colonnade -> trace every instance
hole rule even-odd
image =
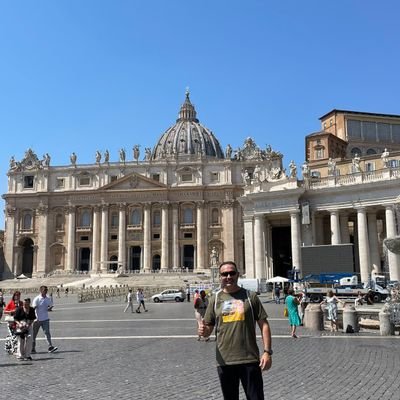
[[[288,211],[284,217],[280,216],[280,220],[288,218],[290,222],[291,253],[292,264],[301,274],[303,267],[301,252],[301,246],[307,246],[329,244],[336,245],[350,243],[349,220],[349,215],[356,214],[354,235],[358,249],[360,274],[362,282],[367,282],[371,273],[381,273],[380,243],[378,238],[377,217],[377,212],[375,208],[363,207],[357,207],[353,209],[336,209],[320,211],[314,211],[309,225],[301,224],[300,217],[300,210],[296,209]],[[259,213],[252,215],[245,215],[244,220],[245,248],[246,277],[269,278],[274,275],[272,260],[271,230],[274,214]],[[392,237],[397,235],[395,210],[393,205],[386,205],[384,214],[386,231],[382,233],[386,237]],[[400,255],[388,251],[388,263],[390,280],[400,280]],[[324,238],[324,215],[329,212],[330,232],[330,238]]]

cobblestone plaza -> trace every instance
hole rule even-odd
[[[2,398],[25,399],[152,399],[222,399],[215,366],[215,342],[197,342],[192,303],[174,303],[148,304],[149,312],[139,314],[123,313],[124,306],[123,301],[101,302],[78,304],[74,295],[68,298],[55,299],[56,304],[51,317],[51,330],[55,345],[59,347],[59,351],[48,355],[43,333],[39,332],[37,350],[33,362],[21,362],[1,351],[0,368],[2,372],[0,391]],[[357,334],[348,335],[341,333],[313,333],[299,328],[300,339],[292,339],[288,333],[287,321],[283,316],[283,306],[268,303],[262,298],[270,319],[273,337],[273,368],[263,376],[266,398],[283,400],[290,399],[312,400],[333,398],[348,399],[398,399],[400,391],[400,368],[398,362],[399,336],[380,337],[378,331],[365,330]],[[2,323],[0,329],[0,338],[6,337],[6,325]]]

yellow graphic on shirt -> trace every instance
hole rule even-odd
[[[240,321],[244,321],[245,319],[244,308],[244,302],[241,300],[228,300],[223,302],[221,316],[222,314],[222,322],[225,323]]]

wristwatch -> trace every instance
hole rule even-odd
[[[264,353],[266,353],[270,355],[271,357],[273,354],[273,350],[268,350],[264,349]]]

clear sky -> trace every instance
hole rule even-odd
[[[399,1],[351,0],[282,0],[278,1],[258,0],[60,0],[12,1],[0,0],[0,193],[7,191],[7,172],[11,155],[20,161],[30,146],[41,159],[44,153],[50,153],[52,166],[69,164],[69,154],[74,151],[80,164],[94,162],[96,149],[110,151],[110,161],[117,161],[119,148],[124,147],[130,160],[132,146],[139,143],[143,155],[145,147],[153,147],[162,133],[174,123],[188,85],[201,123],[213,131],[224,149],[229,142],[236,149],[250,135],[262,149],[268,144],[284,154],[285,168],[293,158],[299,166],[304,160],[304,136],[320,129],[319,117],[334,108],[381,113],[400,114],[399,95],[400,5]],[[0,212],[0,229],[4,226],[4,214]]]

